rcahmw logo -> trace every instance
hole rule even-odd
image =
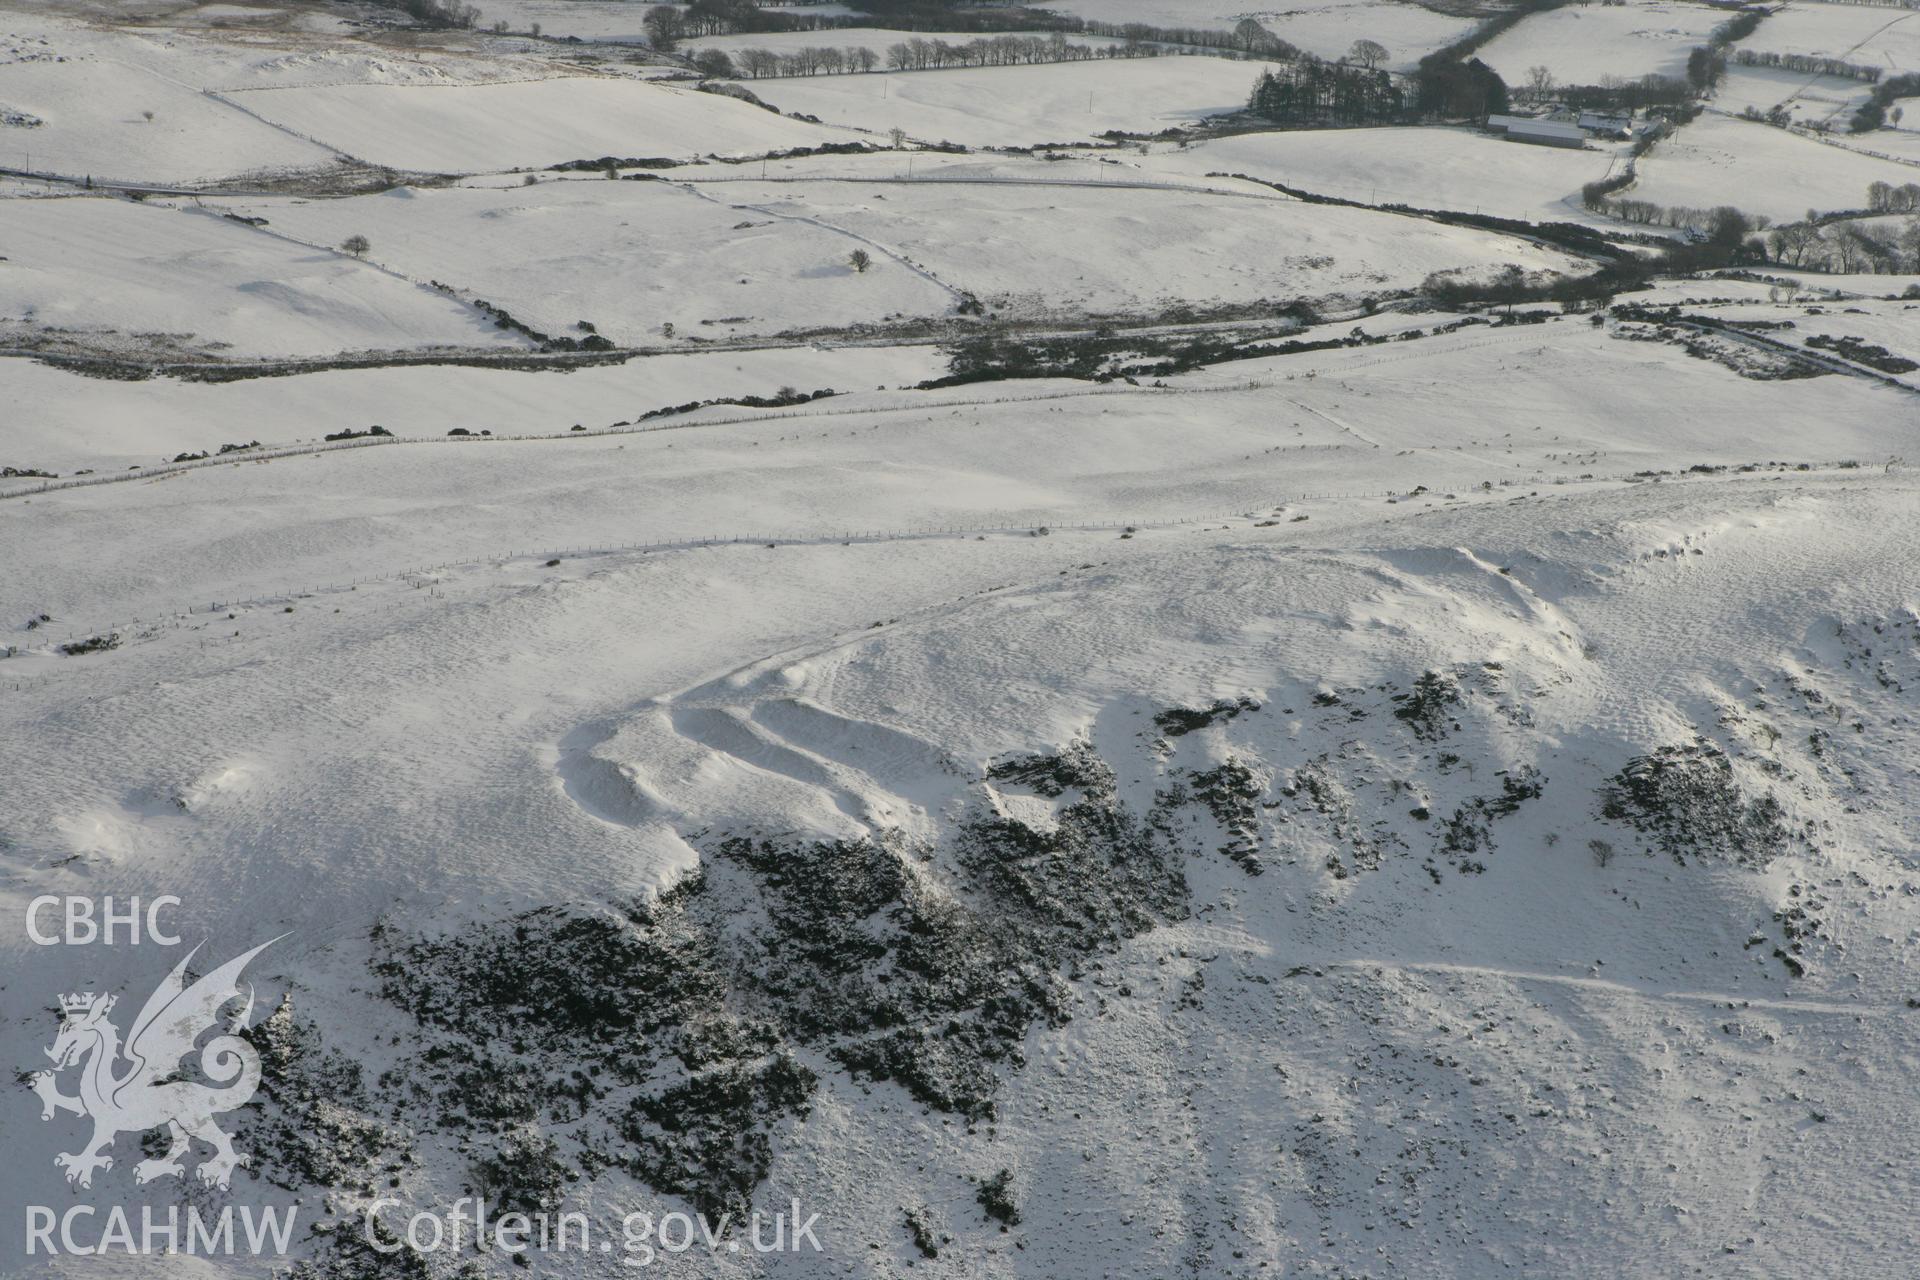
[[[43,1122],[69,1112],[92,1122],[92,1132],[77,1149],[53,1160],[74,1188],[91,1189],[96,1173],[114,1169],[113,1149],[119,1137],[165,1130],[167,1150],[132,1166],[136,1185],[185,1176],[197,1142],[210,1149],[192,1170],[199,1183],[225,1189],[235,1168],[250,1162],[213,1118],[248,1103],[261,1083],[260,1053],[240,1034],[248,1028],[254,1003],[252,986],[241,982],[243,970],[271,941],[244,953],[191,982],[187,970],[198,948],[179,961],[122,1032],[112,1016],[119,998],[90,991],[59,996],[62,1021],[45,1055],[54,1066],[30,1074],[29,1083],[41,1101]],[[141,1209],[138,1230],[124,1208],[74,1205],[62,1212],[38,1205],[27,1207],[27,1253],[183,1252],[187,1253],[285,1252],[297,1210],[238,1208],[242,1231],[234,1232],[235,1206],[226,1206],[210,1219],[197,1208]],[[200,1080],[184,1078],[183,1065],[196,1051]],[[62,1092],[61,1075],[77,1072],[76,1093]],[[148,933],[156,941],[169,941],[158,935],[149,914]],[[223,1019],[222,1011],[237,1003],[238,1010]]]
[[[141,1207],[138,1228],[121,1205],[102,1210],[82,1203],[57,1214],[50,1206],[27,1206],[27,1254],[90,1256],[123,1253],[131,1255],[182,1254],[205,1256],[287,1254],[298,1210],[291,1207],[224,1206],[209,1218],[196,1206]],[[242,1228],[235,1230],[236,1217]]]

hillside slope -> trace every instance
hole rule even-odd
[[[964,540],[628,555],[569,570],[456,570],[434,589],[339,596],[341,614],[247,612],[248,662],[173,628],[95,658],[96,700],[30,696],[12,723],[38,744],[5,815],[16,870],[102,889],[130,877],[177,886],[216,936],[298,923],[272,977],[294,991],[276,1031],[303,1044],[243,1132],[261,1178],[239,1194],[270,1201],[318,1183],[345,1229],[388,1167],[412,1204],[450,1204],[483,1162],[598,1218],[688,1204],[715,1212],[802,1198],[821,1213],[825,1256],[667,1258],[669,1274],[898,1274],[1094,1276],[1141,1268],[1163,1275],[1669,1273],[1675,1264],[1783,1276],[1849,1259],[1860,1275],[1911,1231],[1884,1170],[1914,1117],[1887,1074],[1915,1052],[1903,970],[1913,933],[1915,602],[1904,574],[1915,487],[1878,471],[1629,487],[1367,520],[1318,536],[1283,516],[1222,530],[997,538],[983,557]],[[25,1125],[12,1190],[45,1195],[56,1136]],[[363,1068],[317,1112],[314,1074],[332,1053]],[[1003,1232],[975,1200],[981,1182],[1002,1190],[1020,1219]],[[6,1018],[25,1032],[39,994],[10,983]],[[316,1266],[364,1276],[366,1260],[322,1246]],[[915,1248],[906,1211],[940,1242],[932,1259]],[[119,957],[83,976],[109,982],[138,966]]]

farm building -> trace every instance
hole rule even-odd
[[[1579,128],[1585,131],[1611,137],[1619,138],[1627,136],[1631,128],[1631,117],[1595,112],[1581,112],[1577,121]]]
[[[1578,124],[1573,123],[1503,115],[1489,115],[1486,126],[1489,131],[1499,134],[1512,141],[1577,149],[1585,146],[1586,134]]]

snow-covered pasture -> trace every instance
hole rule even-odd
[[[946,282],[1017,314],[1108,312],[1173,304],[1231,304],[1333,295],[1357,296],[1413,287],[1435,270],[1488,272],[1507,262],[1574,273],[1586,268],[1564,255],[1512,238],[1369,211],[1298,202],[1254,189],[1240,196],[1197,191],[929,181],[880,185],[841,183],[757,183],[751,179],[724,187],[727,199],[778,214],[810,217],[879,243]]]
[[[683,340],[879,322],[883,317],[940,315],[953,311],[954,294],[893,259],[880,245],[801,214],[774,216],[736,206],[745,194],[737,184],[716,184],[709,195],[669,181],[610,181],[594,178],[501,188],[399,189],[379,195],[320,202],[245,202],[239,206],[304,239],[329,245],[362,233],[374,244],[369,258],[417,280],[440,280],[501,306],[547,333],[572,333],[581,319],[620,345],[659,343],[663,324],[673,324]],[[866,250],[872,266],[859,273],[848,262],[854,250]]]
[[[263,170],[307,169],[332,163],[337,157],[321,143],[251,115],[252,103],[220,97],[228,90],[303,85],[412,84],[433,86],[542,77],[553,72],[549,59],[495,43],[485,49],[450,37],[447,48],[436,44],[344,41],[333,35],[299,30],[215,31],[193,22],[194,13],[170,15],[181,24],[122,27],[87,23],[82,15],[13,9],[0,12],[0,110],[41,120],[35,128],[0,128],[0,165],[25,168],[29,150],[37,171],[165,185],[198,184]]]
[[[1448,486],[1466,483],[1477,469],[1497,468],[1503,478],[1568,472],[1619,473],[1671,466],[1680,459],[1727,464],[1774,459],[1816,461],[1869,457],[1884,443],[1888,415],[1898,415],[1904,396],[1868,382],[1839,376],[1777,381],[1749,379],[1670,344],[1619,338],[1576,315],[1526,329],[1468,328],[1443,337],[1216,366],[1174,379],[1174,386],[1226,384],[1239,379],[1257,379],[1314,414],[1285,415],[1280,436],[1305,443],[1330,422],[1349,430],[1348,444],[1381,451],[1371,464],[1400,481],[1397,458],[1407,457],[1407,477],[1423,471]],[[1701,293],[1720,292],[1718,282],[1700,282]],[[1805,423],[1818,419],[1822,431],[1810,437]],[[1490,412],[1488,395],[1497,395],[1498,409]]]
[[[1471,31],[1479,19],[1402,0],[1304,0],[1300,3],[1253,11],[1252,15],[1280,37],[1311,53],[1328,59],[1344,57],[1356,41],[1371,40],[1389,50],[1384,66],[1396,70],[1411,70],[1422,57],[1459,39]],[[1083,0],[1092,16],[1091,8],[1099,0]]]
[[[198,210],[108,197],[71,197],[8,201],[1,216],[6,261],[0,263],[0,320],[30,336],[49,330],[80,330],[87,345],[138,352],[147,347],[216,348],[228,355],[317,356],[368,349],[413,349],[440,345],[521,347],[525,342],[494,328],[470,308],[331,248],[311,247]]]
[[[1639,182],[1621,194],[1667,206],[1706,208],[1727,204],[1780,221],[1798,219],[1810,209],[1822,211],[1866,207],[1868,185],[1879,180],[1897,186],[1915,179],[1915,169],[1758,123],[1707,113],[1657,145],[1638,162]]]
[[[1278,131],[1224,137],[1180,150],[1157,148],[1148,160],[1120,157],[1127,163],[1158,170],[1241,173],[1317,193],[1373,203],[1476,212],[1540,221],[1591,220],[1577,200],[1581,186],[1606,176],[1615,153],[1599,147],[1579,151],[1514,144],[1475,129],[1427,128]]]
[[[442,437],[455,428],[495,434],[569,435],[575,423],[594,430],[637,419],[651,410],[722,396],[772,396],[783,386],[848,390],[915,384],[944,372],[945,360],[930,346],[818,349],[807,347],[665,355],[559,373],[501,369],[410,366],[353,369],[214,384],[166,379],[131,382],[80,377],[52,366],[17,359],[0,362],[10,401],[5,464],[71,473],[80,468],[115,471],[233,442],[258,440],[267,448],[317,443],[323,435],[381,424],[402,437]],[[8,481],[7,490],[32,482]]]
[[[870,389],[907,386],[941,372],[943,359],[930,347],[720,352],[654,357],[566,373],[416,367],[343,371],[217,384],[101,381],[15,360],[0,364],[21,410],[20,462],[63,471],[82,465],[109,468],[256,437],[271,447],[374,424],[425,442],[185,473],[148,499],[136,483],[67,490],[35,500],[61,510],[124,512],[188,489],[272,495],[323,516],[329,493],[345,486],[368,493],[463,492],[474,500],[469,514],[449,513],[449,541],[418,550],[431,559],[504,517],[514,485],[587,484],[619,467],[607,508],[527,508],[507,542],[552,524],[585,542],[595,520],[610,538],[669,536],[700,507],[673,487],[701,468],[756,495],[713,533],[830,527],[854,509],[897,527],[1104,512],[1171,518],[1249,509],[1295,493],[1405,490],[1691,465],[1872,456],[1882,446],[1893,392],[1842,376],[1781,382],[1751,381],[1666,343],[1619,341],[1576,316],[1508,330],[1475,326],[1437,337],[1227,363],[1170,378],[1170,390],[1042,379],[919,391]],[[770,412],[721,407],[657,421],[669,430],[519,442],[433,443],[453,428],[568,437],[574,423],[596,430],[664,406],[720,395],[767,394],[779,386],[833,386],[851,394]],[[416,536],[374,521],[365,531],[369,548]],[[1047,469],[1034,472],[1033,441],[1049,439]],[[1385,334],[1404,328],[1387,317],[1356,326]]]
[[[343,39],[327,17],[302,9],[280,10],[285,15],[320,18],[326,28],[315,32],[299,22],[289,29],[231,31],[210,29],[197,19],[207,12],[205,6],[140,25],[122,26],[86,22],[84,14],[8,9],[0,19],[0,64],[93,62],[140,69],[192,89],[220,90],[274,85],[344,83],[436,84],[521,79],[539,76],[551,67],[550,48],[528,40],[477,39],[460,32],[407,39]]]
[[[1851,63],[1883,67],[1888,75],[1920,70],[1920,12],[1896,7],[1826,3],[1810,2],[1788,4],[1761,23],[1738,47],[1744,49],[1835,58]]]
[[[1545,65],[1560,84],[1598,84],[1610,76],[1631,81],[1645,75],[1683,76],[1690,49],[1703,43],[1713,27],[1726,20],[1726,14],[1707,5],[1670,1],[1616,5],[1570,5],[1530,15],[1483,47],[1477,54],[1511,86],[1526,85],[1532,67]]]
[[[1135,22],[1166,28],[1230,28],[1250,16],[1287,41],[1320,57],[1341,58],[1357,40],[1370,39],[1389,49],[1387,67],[1408,69],[1427,53],[1453,42],[1472,29],[1478,19],[1439,11],[1407,0],[1301,0],[1297,3],[1248,10],[1209,0],[1064,0],[1048,7],[1089,20],[1120,23]]]
[[[256,170],[310,168],[332,163],[336,157],[322,146],[283,131],[144,67],[92,58],[61,63],[38,61],[0,65],[0,105],[37,117],[45,123],[33,128],[0,128],[0,156],[6,166],[71,176],[164,184],[206,182]]]
[[[1894,105],[1902,107],[1907,119],[1897,127],[1884,127],[1862,135],[1843,134],[1835,136],[1835,140],[1847,148],[1876,158],[1893,160],[1911,166],[1920,166],[1920,97],[1897,100]]]
[[[1091,140],[1109,131],[1155,132],[1242,107],[1261,68],[1261,63],[1198,55],[1172,56],[1042,65],[953,69],[895,74],[795,78],[757,82],[756,94],[783,111],[810,114],[828,123],[859,128],[882,136],[897,126],[914,140],[978,146],[1014,146]]]
[[[512,32],[529,31],[536,22],[545,36],[644,43],[644,15],[651,5],[641,0],[488,0],[483,9],[483,26],[503,20]]]
[[[748,154],[847,139],[847,133],[784,118],[732,98],[623,77],[571,75],[517,83],[442,86],[349,84],[252,91],[229,96],[260,116],[366,161],[405,170],[444,173],[488,172],[603,156],[684,157],[705,154]]]
[[[1847,120],[1872,90],[1865,81],[1833,76],[1813,75],[1771,67],[1731,65],[1714,95],[1713,104],[1718,110],[1738,114],[1750,109],[1766,114],[1778,105],[1786,108],[1792,123],[1807,125],[1825,124],[1844,138]],[[1871,142],[1876,145],[1881,140],[1877,135]]]

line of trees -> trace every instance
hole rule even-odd
[[[1764,216],[1750,215],[1732,206],[1705,208],[1658,205],[1650,201],[1613,197],[1597,182],[1585,190],[1586,206],[1636,224],[1681,229],[1693,233],[1693,243],[1677,250],[1700,257],[1694,267],[1767,262],[1804,269],[1873,274],[1920,272],[1920,217],[1910,217],[1900,223],[1863,221],[1857,212],[1838,215],[1809,210],[1802,221],[1774,225]],[[1867,188],[1868,212],[1878,215],[1920,212],[1920,182],[1898,186],[1878,181]]]
[[[706,50],[694,56],[694,63],[704,74],[716,77],[742,75],[756,79],[774,76],[801,76],[871,72],[879,64],[879,56],[866,46],[830,47],[804,47],[784,52],[755,48],[737,50],[731,58],[721,50]]]
[[[1747,49],[1738,49],[1733,56],[1734,64],[1744,66],[1787,69],[1794,72],[1860,80],[1869,83],[1877,83],[1881,78],[1883,69],[1877,66],[1850,63],[1841,59],[1816,55]]]
[[[1069,42],[1059,33],[1048,36],[996,36],[960,42],[915,38],[889,46],[883,57],[867,46],[807,47],[784,52],[752,47],[736,51],[731,57],[720,50],[703,50],[692,59],[703,74],[716,77],[742,75],[754,79],[872,72],[883,63],[889,71],[913,71],[955,68],[1046,64],[1109,58],[1153,57],[1167,52],[1157,46],[1091,45]]]
[[[1051,34],[1095,36],[1136,46],[1175,45],[1283,59],[1300,52],[1253,19],[1244,19],[1232,29],[1160,27],[1142,23],[1112,23],[1022,7],[954,9],[928,5],[891,6],[880,0],[868,0],[858,14],[818,14],[761,8],[750,0],[695,0],[684,7],[664,4],[649,9],[642,19],[649,41],[662,51],[701,36],[830,30],[849,27],[1030,36]],[[1368,51],[1366,57],[1384,61],[1388,51],[1374,41],[1359,41]],[[442,3],[450,0],[388,0],[392,3]],[[1348,61],[1364,60],[1350,53]]]
[[[1058,32],[1045,36],[1022,36],[1010,35],[980,38],[958,44],[944,40],[915,38],[888,46],[884,61],[889,70],[923,70],[956,67],[1005,66],[1078,61],[1117,56],[1152,56],[1160,51],[1153,46],[1093,45],[1071,43]]]
[[[1876,181],[1869,184],[1867,191],[1867,208],[1872,212],[1878,214],[1908,212],[1920,212],[1920,183],[1907,183],[1896,187],[1884,181]]]
[[[1132,43],[1157,43],[1226,50],[1257,56],[1284,59],[1297,55],[1299,49],[1277,36],[1255,19],[1246,18],[1228,30],[1213,28],[1158,27],[1142,23],[1114,23],[1088,19],[1078,24],[1079,33],[1120,39]]]
[[[665,52],[684,41],[704,36],[817,31],[851,28],[1002,34],[1028,34],[1058,31],[1070,34],[1117,34],[1106,30],[1096,31],[1080,19],[1047,11],[1017,7],[986,9],[955,9],[932,5],[881,5],[856,13],[813,13],[763,8],[749,0],[696,0],[684,7],[662,3],[648,10],[642,21],[650,43]]]
[[[1724,76],[1729,48],[1752,34],[1767,15],[1767,10],[1748,9],[1717,25],[1709,34],[1708,43],[1690,50],[1687,67],[1687,80],[1697,93],[1705,93],[1717,85]]]
[[[1710,207],[1666,206],[1637,198],[1604,198],[1588,207],[1636,225],[1657,226],[1694,232],[1712,243],[1740,244],[1753,231],[1766,229],[1769,220],[1763,215],[1750,216],[1731,206]]]
[[[1854,221],[1818,222],[1811,210],[1807,221],[1778,226],[1766,235],[1766,246],[1776,264],[1836,272],[1878,274],[1920,272],[1920,218],[1910,218],[1896,227]]]
[[[1515,98],[1538,104],[1551,101],[1579,110],[1628,111],[1677,106],[1691,100],[1695,93],[1685,80],[1653,73],[1630,79],[1613,75],[1603,76],[1598,84],[1558,84],[1549,68],[1543,65],[1529,68],[1526,82],[1512,93]]]

